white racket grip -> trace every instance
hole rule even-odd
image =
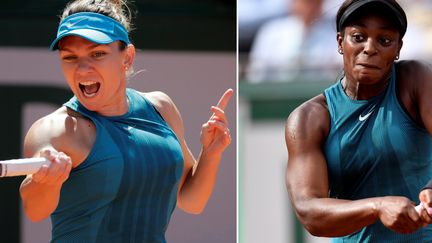
[[[38,171],[42,166],[43,165],[48,165],[51,163],[44,157],[37,157],[33,158],[17,159],[0,161],[0,177],[4,177],[19,176],[25,175],[32,174]]]

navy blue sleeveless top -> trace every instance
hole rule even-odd
[[[72,170],[69,178],[62,186],[59,204],[55,212],[51,215],[52,225],[52,242],[122,242],[166,242],[164,235],[172,213],[175,207],[178,184],[183,172],[183,160],[181,148],[176,136],[155,108],[145,97],[134,90],[128,88],[126,92],[130,105],[128,112],[121,116],[105,117],[88,110],[77,101],[76,96],[64,105],[90,119],[96,125],[96,138],[93,146],[87,158],[76,168]]]
[[[432,176],[432,138],[425,129],[418,126],[407,113],[397,97],[396,86],[395,68],[393,67],[391,79],[385,92],[368,100],[353,100],[346,95],[340,81],[324,91],[330,114],[330,130],[324,149],[327,162],[330,188],[329,195],[334,198],[353,200],[365,198],[384,196],[404,196],[415,202],[419,203],[418,195],[421,189]],[[432,228],[428,227],[411,234],[405,235],[396,233],[386,228],[379,220],[372,224],[349,236],[334,239],[333,242],[432,242]]]

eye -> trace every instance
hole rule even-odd
[[[353,41],[357,42],[361,42],[365,40],[363,39],[365,39],[363,35],[359,33],[356,33],[352,35],[352,37]]]
[[[62,60],[66,62],[72,62],[76,60],[77,58],[76,56],[72,55],[65,55],[61,57]]]
[[[96,58],[100,58],[106,55],[106,52],[102,51],[96,51],[92,53],[92,57]]]
[[[382,37],[379,39],[379,43],[384,46],[388,46],[392,44],[393,40],[390,38],[386,37]]]

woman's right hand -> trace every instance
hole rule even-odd
[[[378,205],[378,214],[379,218],[384,225],[388,228],[399,233],[406,234],[411,233],[415,231],[424,226],[424,223],[420,216],[415,209],[415,203],[411,201],[406,197],[392,196],[382,197]]]
[[[40,156],[46,158],[50,161],[50,165],[43,165],[37,172],[32,175],[32,181],[33,181],[39,184],[43,184],[51,186],[55,186],[62,185],[66,181],[69,176],[72,166],[71,158],[62,152],[58,152],[58,151],[52,148],[45,148],[40,151]]]

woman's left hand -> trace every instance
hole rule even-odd
[[[213,114],[207,122],[202,126],[201,135],[201,141],[203,148],[202,152],[209,156],[220,156],[231,142],[231,137],[227,118],[224,111],[229,102],[229,101],[233,94],[233,89],[228,89],[222,96],[218,102],[217,106],[212,106],[211,110]]]

